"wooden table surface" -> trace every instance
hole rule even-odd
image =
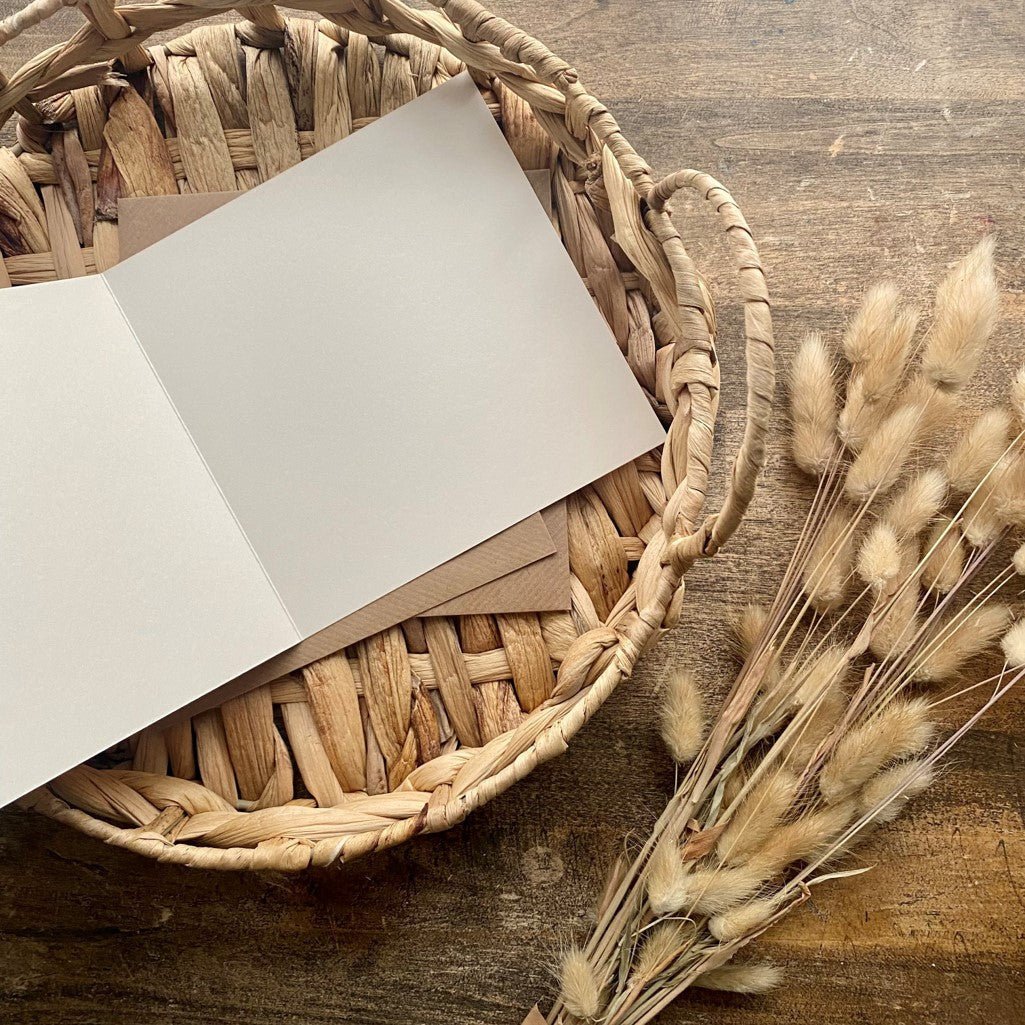
[[[668,663],[695,662],[722,683],[723,614],[729,603],[771,593],[802,494],[776,447],[750,518],[726,554],[690,575],[685,625],[664,641],[573,743],[571,750],[452,831],[346,866],[296,877],[207,874],[150,863],[23,812],[0,814],[0,1018],[18,1025],[33,1023],[323,1022],[515,1025],[550,985],[549,968],[571,930],[584,928],[606,869],[628,830],[645,830],[660,807],[672,778],[653,729],[653,688]],[[730,184],[760,241],[775,301],[777,336],[784,359],[808,328],[836,333],[868,281],[888,275],[923,303],[944,268],[985,233],[996,230],[1006,317],[979,393],[995,392],[1025,354],[1022,153],[1025,143],[1024,4],[993,0],[851,0],[841,3],[660,0],[496,0],[500,13],[531,31],[576,65],[588,86],[608,103],[636,148],[661,173],[687,165],[708,170]],[[765,998],[690,995],[663,1017],[667,1023],[819,1025],[1010,1025],[1025,1020],[1025,794],[1022,751],[1025,693],[1014,695],[962,745],[946,775],[902,820],[873,839],[859,856],[874,872],[827,886],[758,946],[786,970],[786,986]],[[721,251],[702,212],[678,203],[680,228],[720,300],[723,406],[718,485],[741,425],[742,370],[735,345],[738,319]],[[7,46],[0,63],[7,72],[76,28],[81,16],[71,9]]]

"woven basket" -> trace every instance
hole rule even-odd
[[[201,867],[294,870],[358,856],[453,824],[561,751],[662,631],[679,622],[685,572],[698,558],[713,555],[736,528],[750,500],[763,452],[774,374],[769,306],[758,254],[742,215],[724,187],[704,173],[683,170],[656,183],[603,105],[586,91],[574,70],[535,40],[470,0],[439,1],[437,10],[415,10],[396,0],[310,0],[325,20],[286,19],[270,4],[237,8],[245,20],[201,26],[173,42],[142,48],[151,35],[231,9],[217,0],[185,0],[114,7],[104,0],[77,3],[87,21],[67,43],[52,47],[0,82],[2,121],[18,112],[17,145],[0,153],[0,284],[17,285],[101,271],[118,261],[117,201],[119,196],[246,190],[468,67],[524,169],[552,169],[554,202],[563,241],[642,387],[670,429],[661,457],[645,456],[571,497],[569,504],[573,611],[409,621],[288,677],[169,728],[145,730],[115,751],[38,789],[22,803],[103,840],[166,861]],[[680,189],[693,189],[717,213],[737,257],[744,310],[748,387],[746,430],[720,512],[704,514],[719,384],[711,300],[670,219],[667,202]],[[40,0],[0,25],[0,45],[67,5],[70,0]]]

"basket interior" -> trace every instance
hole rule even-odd
[[[633,574],[648,544],[661,534],[668,493],[658,456],[651,453],[570,497],[568,507],[573,611],[410,620],[262,688],[168,727],[147,729],[34,794],[28,802],[96,835],[162,857],[187,847],[190,864],[212,864],[209,849],[303,848],[295,863],[349,857],[449,824],[560,749],[597,705],[588,688],[617,656],[624,631],[638,624]],[[442,48],[411,35],[392,34],[375,41],[333,23],[296,19],[266,23],[207,24],[148,51],[149,62],[43,100],[44,125],[21,123],[19,150],[0,152],[0,276],[14,286],[95,272],[118,262],[117,199],[123,196],[246,190],[464,70],[465,65]],[[613,239],[613,219],[600,168],[549,114],[539,113],[497,79],[469,68],[524,170],[550,169],[554,216],[561,238],[648,399],[667,424],[672,418],[675,332],[645,280]],[[589,637],[586,667],[559,672],[583,635]]]

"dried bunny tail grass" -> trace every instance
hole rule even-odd
[[[568,1011],[575,1017],[586,1021],[596,1018],[601,1009],[601,989],[596,972],[581,949],[575,943],[567,950],[562,959],[560,977],[560,996]]]
[[[894,530],[898,537],[905,537],[919,534],[932,522],[942,508],[946,498],[948,485],[945,473],[937,468],[930,468],[916,474],[908,483],[889,503],[883,513],[883,518]]]
[[[694,870],[688,876],[688,886],[686,898],[677,910],[687,909],[687,913],[712,916],[722,914],[754,896],[761,888],[771,873],[751,864],[739,867],[713,867]]]
[[[985,411],[977,417],[967,431],[959,435],[946,458],[945,465],[951,488],[956,494],[970,494],[999,460],[1007,447],[1010,428],[1010,416],[1005,409],[997,407]]]
[[[790,397],[791,401],[792,431],[791,447],[794,460],[800,469],[813,476],[819,476],[825,471],[833,455],[836,437],[836,398],[832,359],[820,335],[813,332],[804,339],[792,364]]]
[[[844,487],[848,496],[860,502],[878,493],[884,493],[896,484],[913,452],[922,430],[925,406],[919,403],[901,405],[879,424],[849,468]]]
[[[898,292],[892,284],[882,283],[868,289],[858,310],[848,327],[843,338],[843,348],[848,361],[856,367],[870,360],[884,338],[891,330],[897,314]]]
[[[687,902],[690,893],[689,882],[690,875],[683,863],[681,850],[678,841],[670,836],[663,836],[656,845],[649,858],[645,870],[646,895],[653,912],[659,916],[676,912]]]
[[[1020,452],[1015,453],[1005,452],[976,487],[965,503],[961,513],[965,537],[973,547],[980,548],[995,540],[1006,526],[1025,527],[1025,456]]]
[[[832,693],[840,694],[840,684],[846,674],[849,661],[846,651],[838,645],[829,645],[822,651],[812,656],[799,667],[791,667],[769,687],[763,691],[749,713],[751,724],[764,736],[776,730],[785,717],[808,706],[815,708]]]
[[[735,642],[740,661],[744,662],[756,651],[766,634],[769,620],[769,612],[765,606],[754,603],[748,603],[737,613],[729,618],[731,634]]]
[[[993,253],[995,238],[991,235],[976,246],[952,271],[937,289],[935,316],[922,353],[921,366],[926,377],[939,387],[954,390],[964,387],[972,376],[996,324],[999,314],[999,292],[994,270]]]
[[[877,659],[883,660],[895,657],[907,649],[918,632],[918,607],[919,597],[918,574],[919,550],[918,544],[906,542],[901,545],[901,566],[894,593],[872,626],[869,643],[870,650]]]
[[[785,769],[774,771],[750,790],[728,822],[716,845],[716,854],[722,863],[732,865],[744,862],[750,854],[762,844],[790,809],[796,798],[800,784],[797,776]]]
[[[905,376],[905,364],[918,321],[917,314],[906,311],[897,316],[886,329],[880,329],[870,354],[861,362],[848,382],[845,401],[838,420],[838,434],[845,446],[855,453],[862,448],[878,422],[887,412]]]
[[[961,403],[960,393],[942,390],[918,372],[900,395],[902,403],[920,406],[922,411],[917,440],[927,439],[933,444],[937,436],[946,433],[954,424],[957,411]]]
[[[1005,451],[978,484],[964,505],[961,515],[966,539],[974,548],[981,548],[995,540],[1006,526],[1025,526],[1025,457],[1020,452],[1015,454]]]
[[[692,761],[700,750],[703,741],[706,719],[703,699],[692,672],[688,670],[673,672],[667,681],[660,711],[660,724],[661,736],[672,759],[678,764]]]
[[[855,453],[861,450],[874,428],[881,414],[885,415],[886,409],[866,399],[863,377],[856,375],[849,380],[844,404],[837,421],[837,433],[840,440],[847,449]]]
[[[963,536],[970,546],[977,549],[982,548],[996,539],[1003,528],[995,510],[993,474],[980,483],[965,503],[960,515]]]
[[[1025,666],[1025,618],[1013,624],[1001,640],[1001,647],[1006,660],[1010,667],[1016,669]]]
[[[993,484],[993,513],[1002,526],[1025,527],[1025,455],[1019,452],[1013,455],[1009,455],[1000,461],[999,473],[995,476]]]
[[[686,932],[681,922],[665,921],[656,924],[648,930],[635,959],[631,976],[636,981],[648,980],[665,970],[679,952],[684,943]]]
[[[751,863],[751,868],[762,872],[767,878],[798,862],[809,862],[827,855],[855,817],[856,805],[851,799],[809,811],[777,829],[762,847],[757,856]]]
[[[919,648],[913,659],[912,674],[914,679],[921,682],[940,682],[952,678],[966,662],[983,651],[1006,630],[1011,618],[1011,611],[1006,605],[988,602],[933,623],[924,631]]]
[[[724,965],[701,974],[693,981],[693,986],[704,989],[753,995],[763,994],[779,986],[783,980],[782,970],[776,966],[766,963],[758,964],[751,963],[735,965]]]
[[[873,525],[866,536],[859,551],[857,563],[857,571],[860,578],[877,594],[885,592],[897,577],[901,568],[901,551],[897,533],[889,523],[881,521]]]
[[[845,653],[842,673],[838,671],[830,675],[823,674],[818,692],[814,699],[807,701],[805,709],[795,718],[779,741],[780,756],[787,765],[802,771],[808,764],[821,744],[830,734],[842,716],[848,702],[842,684],[848,662]]]
[[[883,331],[868,358],[859,368],[859,376],[863,383],[862,388],[865,399],[878,407],[892,398],[896,393],[902,381],[912,341],[918,322],[918,314],[912,311],[903,311],[895,317],[887,329]]]
[[[851,574],[853,559],[853,544],[850,512],[845,506],[839,506],[824,521],[811,547],[802,576],[804,590],[812,606],[819,612],[829,612],[839,607],[843,601]]]
[[[749,778],[746,763],[741,763],[731,772],[727,776],[724,782],[721,806],[728,808],[739,798],[745,787]]]
[[[847,650],[839,644],[830,644],[809,660],[802,669],[802,674],[795,696],[795,705],[802,706],[814,704],[831,691],[837,688],[846,675],[850,660]]]
[[[917,759],[903,762],[879,772],[866,783],[858,796],[858,812],[863,816],[871,816],[871,823],[889,823],[900,815],[908,802],[928,789],[934,778],[934,772],[927,760]]]
[[[754,932],[763,926],[779,909],[780,904],[778,896],[752,900],[720,915],[713,916],[708,922],[708,929],[712,936],[721,942],[729,942],[740,939]]]
[[[965,561],[965,551],[960,530],[952,519],[943,517],[934,525],[926,542],[926,554],[922,562],[921,579],[927,590],[939,594],[947,594],[955,587],[964,569]]]
[[[930,742],[935,732],[935,724],[928,720],[929,704],[924,698],[894,699],[861,724],[854,727],[839,740],[819,775],[819,791],[829,805],[837,804],[859,789],[889,762],[919,754]]]
[[[1014,570],[1018,575],[1025,576],[1025,544],[1021,544],[1016,550],[1012,558],[1012,565]]]

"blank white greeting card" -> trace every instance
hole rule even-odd
[[[661,443],[665,435],[472,82],[464,74],[99,276],[0,292],[0,626],[0,800],[1,805]]]

